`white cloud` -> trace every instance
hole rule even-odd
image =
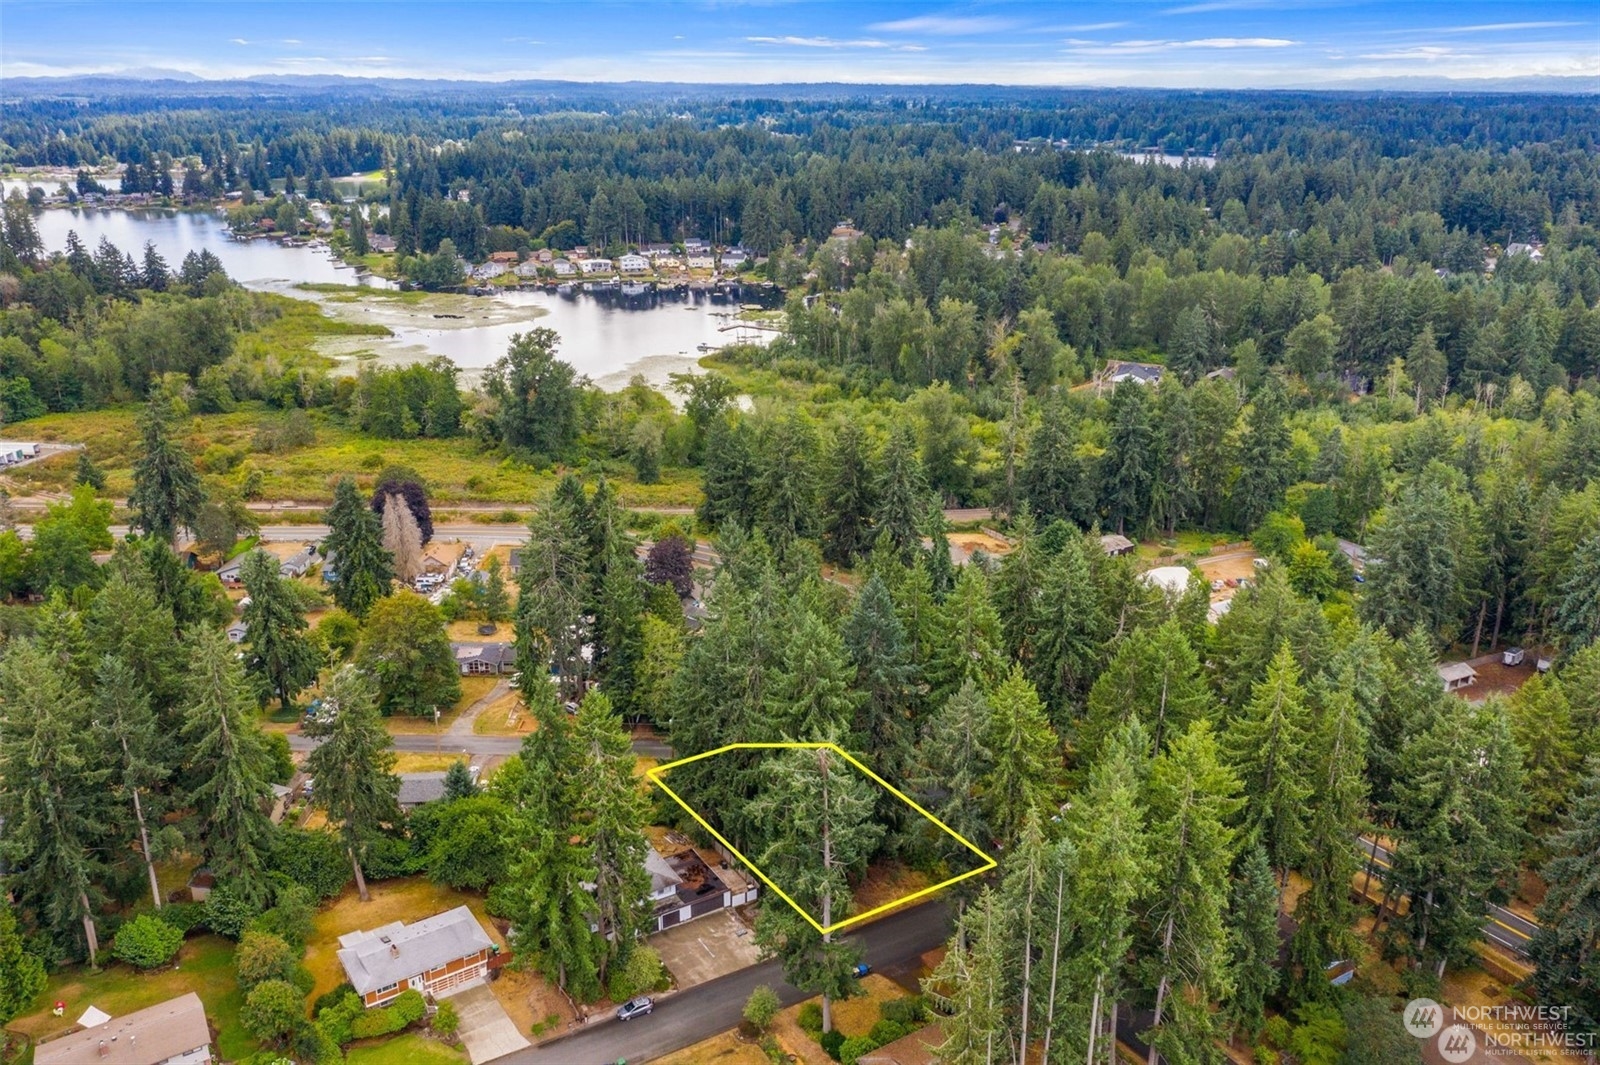
[[[1091,32],[1122,28],[1130,24],[1126,21],[1111,21],[1105,22],[1092,23],[1055,27],[1058,31],[1071,33],[1086,32]]]
[[[298,39],[283,39],[280,43],[290,46],[300,46],[303,42]]]
[[[230,43],[241,46],[245,46],[252,43],[245,39],[236,37],[230,39]]]
[[[1249,10],[1277,6],[1272,0],[1203,0],[1205,1],[1166,9],[1159,13],[1166,15],[1196,14],[1235,10]]]
[[[1357,58],[1371,60],[1410,60],[1432,62],[1449,59],[1474,58],[1442,46],[1417,46],[1415,47],[1394,49],[1384,52],[1358,54]]]
[[[1131,40],[1098,43],[1071,39],[1067,43],[1074,45],[1066,51],[1076,55],[1128,55],[1187,50],[1277,49],[1292,46],[1300,42],[1277,38],[1242,38],[1222,37],[1187,40]]]
[[[1017,20],[990,16],[949,16],[924,15],[873,24],[867,28],[881,32],[908,33],[923,33],[939,36],[964,36],[998,32],[1010,29],[1017,25]]]
[[[1495,32],[1531,29],[1573,27],[1587,24],[1580,21],[1525,21],[1458,26],[1443,28],[1431,31],[1444,34],[1462,34],[1482,32]]]
[[[749,36],[744,39],[752,43],[781,45],[794,47],[821,48],[833,49],[838,48],[888,48],[887,42],[869,39],[857,40],[843,40],[825,37],[804,37],[792,36]]]

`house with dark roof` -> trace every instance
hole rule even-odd
[[[501,675],[515,671],[516,649],[512,642],[489,642],[483,643],[453,642],[451,646],[461,676],[480,675]]]
[[[209,1029],[202,1002],[196,993],[191,992],[116,1018],[91,1007],[79,1021],[80,1030],[36,1045],[33,1056],[35,1065],[206,1065],[212,1061]]]
[[[397,799],[402,809],[407,812],[424,803],[438,801],[445,796],[446,771],[425,771],[419,772],[398,774],[400,784]],[[474,783],[478,782],[479,766],[469,766],[469,774]]]
[[[1137,547],[1132,540],[1120,534],[1109,534],[1100,536],[1099,541],[1106,555],[1114,557],[1131,553]]]
[[[338,958],[351,984],[367,1008],[385,1004],[409,988],[433,997],[487,976],[489,958],[497,947],[466,905],[408,924],[399,920],[369,931],[357,931],[341,936]]]

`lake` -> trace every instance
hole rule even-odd
[[[733,318],[742,302],[774,306],[782,297],[772,289],[735,285],[725,292],[650,289],[643,286],[625,286],[559,294],[553,291],[512,291],[488,297],[430,296],[418,303],[403,302],[374,291],[372,298],[352,302],[295,287],[303,283],[393,288],[387,280],[361,274],[334,259],[327,248],[289,247],[267,240],[232,240],[221,214],[207,211],[124,210],[56,207],[35,213],[41,238],[48,250],[63,250],[70,230],[92,251],[103,236],[137,259],[150,240],[174,269],[188,252],[206,249],[216,255],[232,278],[249,288],[315,300],[333,317],[382,323],[393,331],[393,337],[332,338],[324,349],[353,368],[357,356],[395,365],[446,355],[463,369],[466,382],[505,353],[510,336],[540,325],[560,334],[559,355],[605,390],[620,390],[635,373],[656,385],[664,385],[670,373],[694,369],[704,352],[700,346],[720,347],[737,339],[760,343],[772,335],[737,326]]]

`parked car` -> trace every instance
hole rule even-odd
[[[863,978],[867,975],[872,972],[872,967],[867,962],[861,962],[856,965],[852,971],[852,975],[857,979]]]
[[[616,1011],[616,1015],[619,1020],[625,1021],[637,1016],[650,1014],[653,1010],[653,1000],[647,996],[638,996],[619,1006]]]

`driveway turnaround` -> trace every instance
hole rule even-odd
[[[479,979],[445,996],[453,1003],[459,1017],[458,1035],[465,1046],[473,1065],[477,1065],[528,1048],[531,1044],[518,1030],[485,982]]]
[[[673,975],[680,991],[758,963],[760,954],[753,935],[730,911],[725,909],[652,935],[648,940]]]

